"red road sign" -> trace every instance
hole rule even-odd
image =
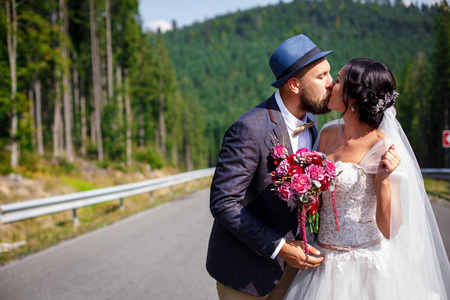
[[[442,134],[443,140],[443,147],[446,148],[450,148],[450,130],[443,130],[443,136]]]

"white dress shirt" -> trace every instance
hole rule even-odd
[[[280,94],[278,90],[275,94],[275,98],[287,127],[290,139],[293,152],[294,153],[301,148],[306,148],[310,150],[312,149],[312,135],[310,130],[305,130],[293,137],[292,134],[294,130],[307,122],[307,117],[305,113],[300,120],[298,119],[288,111],[283,102]]]
[[[303,118],[298,119],[288,111],[283,102],[280,94],[279,89],[275,94],[275,99],[279,107],[288,130],[289,135],[293,153],[296,153],[298,149],[305,148],[311,150],[313,145],[312,144],[312,136],[310,130],[305,130],[293,137],[292,132],[297,128],[307,122],[307,118],[306,114],[301,117]],[[283,237],[279,244],[271,256],[272,259],[275,259],[286,240]]]

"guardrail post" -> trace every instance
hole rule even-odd
[[[124,210],[123,199],[124,198],[120,198],[120,210]]]
[[[77,214],[76,209],[73,209],[73,221],[74,227],[78,227],[79,225],[79,219],[77,218]]]
[[[173,186],[170,186],[170,194],[171,196],[175,193],[174,192]]]
[[[152,202],[154,201],[153,191],[150,191],[149,201]]]

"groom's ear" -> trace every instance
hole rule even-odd
[[[300,80],[296,77],[292,77],[287,81],[287,85],[290,90],[295,94],[297,94],[301,93],[301,87]]]

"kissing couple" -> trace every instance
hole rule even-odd
[[[397,96],[395,80],[389,68],[383,63],[367,58],[352,59],[340,70],[334,82],[330,73],[330,65],[326,58],[333,51],[323,51],[306,36],[302,34],[285,40],[274,52],[268,63],[276,79],[271,85],[278,89],[272,96],[244,114],[230,126],[224,136],[211,186],[210,207],[214,220],[209,242],[206,265],[207,271],[216,281],[218,296],[220,300],[261,299],[334,299],[450,299],[450,266],[429,200],[425,191],[419,166],[408,140],[396,118],[395,103]],[[307,239],[299,227],[299,211],[274,189],[273,174],[277,171],[271,151],[278,145],[285,147],[288,156],[307,150],[315,150],[332,162],[337,173],[335,190],[324,191],[319,197],[308,197],[307,207],[314,205],[319,209],[320,221],[318,234]],[[340,111],[341,118],[324,125],[319,134],[315,115],[327,113],[331,110]]]

